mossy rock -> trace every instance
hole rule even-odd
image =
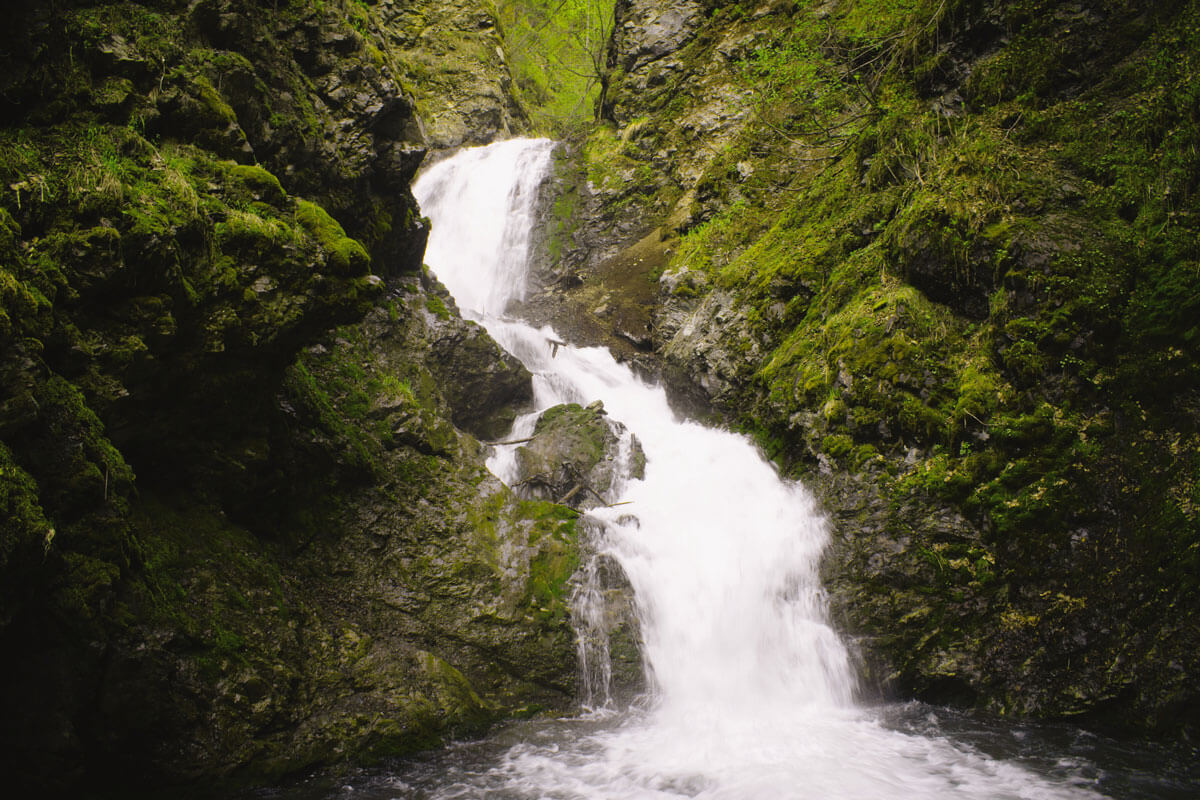
[[[639,478],[644,467],[644,457],[635,436],[630,441],[629,464],[622,465],[618,445],[625,432],[624,426],[608,418],[600,402],[584,407],[574,404],[558,405],[544,411],[536,423],[532,439],[516,451],[519,486],[531,496],[585,508],[614,501],[608,495],[615,485],[628,476],[621,474],[622,466],[633,473],[628,477]]]
[[[348,237],[340,224],[318,205],[307,200],[296,199],[296,220],[322,247],[327,253],[330,265],[338,275],[360,275],[365,273],[370,265],[370,257],[361,243]]]

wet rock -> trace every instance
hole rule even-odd
[[[518,486],[530,496],[570,505],[577,508],[589,508],[614,502],[610,492],[617,483],[627,477],[640,478],[644,471],[645,458],[635,436],[629,440],[629,452],[622,452],[620,445],[625,429],[623,425],[610,419],[598,402],[585,408],[575,404],[556,406],[543,412],[535,427],[532,440],[517,450]]]
[[[502,350],[478,324],[454,316],[434,323],[432,337],[433,369],[438,378],[450,407],[454,424],[483,439],[492,440],[500,438],[511,428],[519,409],[533,400],[532,376],[516,358]]]
[[[572,615],[580,657],[580,678],[583,704],[599,708],[612,703],[626,705],[646,689],[645,666],[642,655],[641,631],[633,590],[623,569],[611,556],[592,552],[573,578]],[[585,551],[590,548],[591,537],[584,539]]]
[[[728,411],[736,407],[740,393],[756,369],[763,350],[749,323],[749,310],[738,303],[731,293],[715,289],[697,303],[686,297],[667,302],[657,330],[663,374],[675,402],[690,413],[703,415],[715,408]],[[683,277],[677,275],[666,286],[678,281]]]

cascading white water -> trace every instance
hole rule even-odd
[[[468,317],[481,321],[502,346],[522,360],[534,375],[538,411],[558,403],[603,401],[607,412],[639,438],[646,454],[645,478],[614,486],[612,497],[628,504],[589,513],[605,529],[603,546],[623,566],[635,591],[653,693],[644,707],[608,715],[585,734],[564,732],[560,740],[519,743],[511,748],[490,769],[436,790],[437,797],[590,798],[838,798],[872,800],[891,798],[1077,798],[1098,796],[1086,789],[1042,778],[1014,764],[994,760],[942,738],[916,736],[887,729],[853,702],[853,676],[845,646],[827,621],[816,565],[827,538],[826,525],[804,487],[782,479],[745,437],[676,419],[661,388],[646,384],[603,349],[554,346],[559,335],[503,316],[508,302],[524,293],[528,238],[538,186],[547,172],[553,143],[545,140],[515,140],[462,152],[427,169],[413,190],[434,224],[426,259]],[[511,448],[501,448],[488,465],[501,479],[511,476]],[[531,430],[537,413],[519,419],[512,438],[521,438]]]

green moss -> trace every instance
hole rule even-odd
[[[572,185],[569,190],[556,197],[552,209],[553,227],[547,247],[550,258],[556,261],[561,258],[564,247],[569,244],[579,222],[578,216],[579,196],[577,187]]]
[[[76,624],[88,622],[95,623],[101,620],[114,595],[121,576],[120,568],[111,562],[76,552],[67,551],[64,555],[66,569],[64,590],[55,598],[64,611],[80,617]]]
[[[545,619],[560,618],[568,613],[569,581],[580,565],[580,557],[576,526],[578,515],[572,508],[551,503],[521,500],[516,509],[518,518],[534,521],[528,536],[529,545],[537,549],[530,563],[530,571],[527,586],[529,604]]]
[[[338,365],[320,361],[314,363],[321,380],[310,369],[308,365],[315,360],[304,357],[289,369],[286,382],[288,395],[327,435],[332,436],[348,466],[367,475],[375,474],[379,468],[379,454],[382,447],[380,436],[386,432],[379,429],[377,425],[363,424],[370,402],[364,375],[338,375]]]
[[[370,258],[362,244],[355,240],[347,237],[342,226],[317,204],[297,198],[295,215],[297,223],[307,231],[321,246],[326,252],[330,264],[339,274],[358,275],[366,272],[370,264]]]
[[[286,200],[286,195],[278,179],[271,173],[262,167],[254,165],[235,165],[230,168],[229,173],[232,180],[243,185],[256,199],[260,199],[276,208],[282,209]]]
[[[24,329],[29,329],[37,316],[50,308],[50,304],[41,292],[20,279],[6,268],[0,266],[0,341],[4,341]]]
[[[608,126],[599,126],[589,136],[582,147],[582,154],[588,181],[606,192],[619,192],[626,188],[625,171],[638,165],[627,154],[627,143],[618,137],[614,129]]]
[[[822,450],[831,457],[840,459],[850,454],[854,446],[854,442],[849,436],[842,434],[825,437],[821,444]]]
[[[123,505],[125,496],[132,490],[134,474],[119,452],[105,436],[103,426],[77,387],[63,378],[54,375],[36,388],[35,393],[40,415],[52,440],[59,442],[76,442],[77,446],[61,454],[53,466],[64,482],[57,489],[56,505],[60,507],[78,507],[95,503]]]
[[[235,112],[206,77],[202,76],[196,76],[193,81],[204,109],[212,118],[232,125],[237,123],[237,117]]]
[[[418,402],[410,381],[402,379],[393,374],[385,374],[379,378],[379,391],[390,398],[403,400],[414,405]]]
[[[430,293],[426,295],[425,304],[426,309],[440,319],[447,320],[451,318],[451,313],[442,298],[435,294]]]
[[[15,609],[20,594],[34,578],[38,561],[44,559],[54,542],[57,533],[42,508],[37,484],[31,476],[14,461],[12,451],[0,442],[0,536],[0,569],[12,578],[5,582],[3,592],[6,609]]]

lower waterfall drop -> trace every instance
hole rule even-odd
[[[602,401],[608,414],[638,437],[646,457],[645,479],[619,481],[611,496],[629,504],[586,512],[603,531],[600,547],[621,565],[632,585],[640,619],[650,689],[643,703],[544,725],[524,741],[508,741],[470,769],[423,777],[415,788],[423,798],[594,798],[598,800],[689,797],[758,800],[801,798],[864,800],[955,798],[1051,800],[1100,796],[1074,775],[1045,776],[937,735],[926,736],[889,729],[876,711],[855,705],[853,673],[845,644],[828,623],[818,568],[828,529],[807,489],[778,474],[746,437],[676,419],[661,388],[642,381],[604,349],[563,346],[552,328],[537,328],[504,316],[509,302],[524,293],[529,236],[540,184],[547,174],[554,144],[546,140],[514,140],[459,152],[427,169],[413,188],[423,210],[434,221],[426,260],[469,318],[478,321],[534,374],[537,412],[559,403]],[[501,447],[488,467],[512,484],[512,448]],[[511,439],[527,437],[538,412],[519,419]]]

